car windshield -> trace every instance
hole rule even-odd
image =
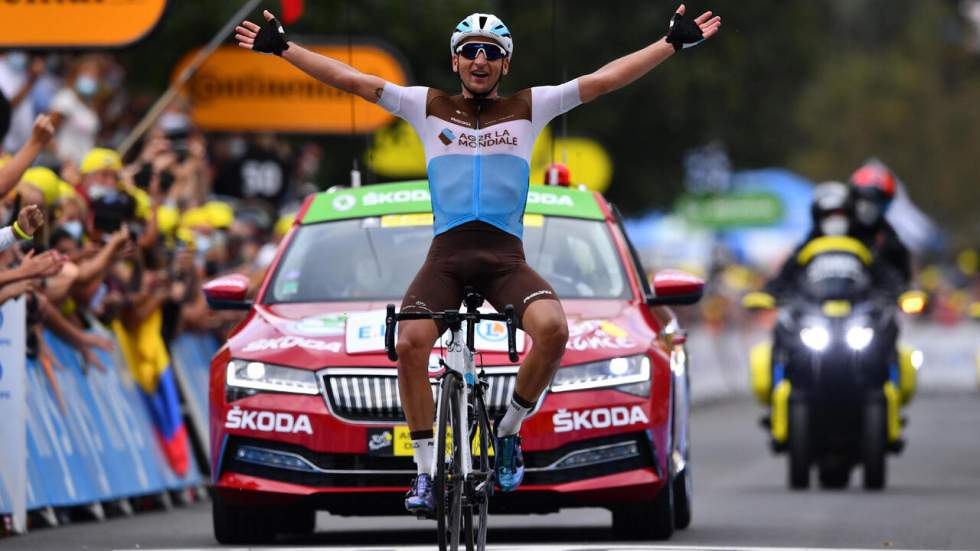
[[[432,224],[418,221],[430,215],[400,215],[355,219],[300,226],[277,267],[263,302],[267,304],[367,300],[399,301],[425,258],[432,236]],[[629,297],[629,289],[622,264],[605,222],[601,221],[529,215],[525,220],[524,240],[525,252],[529,264],[550,283],[561,298],[583,298],[612,299]]]

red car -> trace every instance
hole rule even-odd
[[[212,360],[210,394],[211,459],[215,496],[213,511],[215,537],[222,543],[262,541],[282,532],[300,533],[313,531],[315,509],[342,515],[404,515],[403,498],[415,470],[397,388],[397,371],[384,352],[385,305],[398,302],[423,260],[432,237],[432,216],[426,182],[409,182],[348,189],[308,197],[253,302],[245,301],[245,277],[230,275],[210,282],[204,290],[213,308],[246,308],[249,313]],[[568,316],[570,336],[561,368],[522,429],[526,474],[520,490],[491,497],[492,510],[505,513],[547,513],[570,507],[604,507],[612,510],[615,533],[625,538],[665,538],[691,521],[691,477],[687,434],[688,388],[684,334],[663,304],[690,304],[700,298],[703,282],[682,272],[660,272],[651,287],[622,228],[617,210],[598,193],[559,187],[532,186],[526,207],[524,244],[529,264],[553,285]],[[515,384],[517,366],[508,362],[504,323],[482,322],[477,329],[478,360],[489,376],[490,415],[503,412]],[[530,340],[520,333],[517,350],[526,354]],[[439,343],[430,364],[438,367]]]

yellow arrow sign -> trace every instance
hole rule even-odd
[[[166,0],[88,1],[56,1],[6,0],[0,4],[0,21],[4,21],[4,32],[0,34],[0,47],[67,47],[71,48],[94,47],[117,47],[133,43],[149,33],[159,20],[165,8]]]

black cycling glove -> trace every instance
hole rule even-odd
[[[691,18],[685,15],[675,13],[670,21],[666,41],[672,45],[676,51],[694,46],[698,44],[704,40],[703,34],[698,24]]]
[[[271,53],[281,57],[283,51],[288,49],[287,37],[284,29],[276,17],[271,18],[265,25],[261,27],[254,40],[253,47],[253,51],[264,53]]]

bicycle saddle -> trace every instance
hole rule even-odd
[[[464,299],[464,303],[468,310],[475,310],[484,304],[484,299],[483,295],[476,291],[475,287],[467,286],[463,288]]]

